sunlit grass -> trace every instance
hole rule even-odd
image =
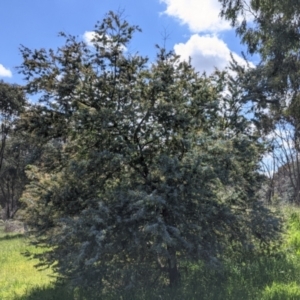
[[[39,251],[32,246],[28,245],[24,237],[19,234],[12,234],[8,235],[3,232],[3,226],[0,226],[0,299],[13,299],[14,297],[23,295],[30,291],[33,287],[42,287],[49,286],[51,279],[49,275],[53,274],[50,269],[39,271],[33,266],[37,264],[37,261],[24,256],[22,254],[29,250],[33,253]]]
[[[274,282],[270,287],[268,285],[264,291],[262,296],[264,300],[295,300],[300,299],[300,290],[299,283],[293,282],[292,282],[288,284],[283,284]]]

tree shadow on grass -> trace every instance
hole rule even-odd
[[[65,287],[61,286],[50,286],[48,287],[44,287],[34,288],[27,292],[26,295],[22,296],[17,296],[12,300],[80,300],[84,298],[81,298]]]
[[[16,239],[25,238],[24,234],[20,233],[16,234],[6,234],[2,236],[0,236],[0,242],[6,240],[11,240]]]
[[[189,269],[188,275],[184,278],[182,287],[175,291],[159,289],[148,291],[135,292],[131,294],[122,293],[106,299],[115,299],[132,300],[136,299],[151,300],[158,299],[171,300],[183,299],[196,300],[200,299],[207,300],[235,300],[260,299],[264,300],[291,299],[300,299],[299,285],[300,285],[299,273],[300,265],[300,259],[289,260],[283,253],[283,255],[271,257],[266,256],[260,257],[255,257],[247,261],[227,263],[222,271],[207,268],[200,264],[191,266]],[[105,299],[103,298],[92,297],[83,293],[81,296],[78,291],[69,289],[65,286],[57,285],[46,287],[33,289],[25,296],[14,298],[14,300],[84,300]]]

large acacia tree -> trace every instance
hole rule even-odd
[[[39,246],[51,247],[39,257],[47,264],[54,264],[55,269],[78,285],[94,286],[99,289],[116,288],[168,283],[172,286],[178,284],[182,268],[187,261],[203,261],[216,264],[221,260],[222,251],[230,247],[247,250],[254,249],[257,241],[267,244],[275,238],[279,228],[277,220],[257,199],[256,194],[261,177],[257,171],[262,148],[240,111],[239,94],[235,81],[221,72],[210,78],[201,76],[186,62],[180,62],[179,57],[158,47],[157,60],[150,64],[147,58],[128,54],[126,50],[133,34],[139,28],[128,24],[112,12],[102,22],[97,24],[92,48],[74,37],[63,35],[66,39],[65,45],[56,51],[22,49],[24,61],[19,70],[27,77],[27,93],[39,93],[41,102],[27,111],[22,120],[25,130],[45,145],[41,163],[28,167],[28,175],[31,182],[23,196],[23,201],[27,204],[28,222]],[[224,89],[231,92],[225,97]]]

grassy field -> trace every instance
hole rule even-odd
[[[183,278],[183,285],[179,290],[160,289],[154,289],[150,291],[140,291],[107,296],[107,300],[117,299],[122,300],[142,299],[146,300],[159,299],[181,299],[195,300],[201,299],[214,300],[223,299],[236,300],[245,299],[280,300],[300,300],[300,210],[288,209],[286,213],[286,223],[289,230],[281,252],[274,256],[253,257],[244,262],[228,261],[222,270],[207,269],[200,265],[190,265],[188,277]],[[33,267],[38,261],[31,260],[21,254],[27,250],[38,251],[28,244],[22,235],[5,235],[0,225],[0,299],[17,300],[62,300],[97,299],[97,297],[85,295],[80,295],[78,291],[71,291],[63,287],[57,287],[51,283],[51,270],[38,271]]]
[[[35,287],[44,287],[50,284],[51,280],[50,276],[52,271],[46,270],[40,272],[33,266],[38,262],[25,257],[21,254],[28,250],[36,252],[37,250],[27,244],[25,238],[20,234],[8,235],[3,232],[3,227],[0,222],[0,299],[13,299],[22,296]]]

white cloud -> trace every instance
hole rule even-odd
[[[93,40],[95,36],[95,32],[91,31],[86,31],[83,36],[84,41],[90,46],[94,46],[93,45],[92,39]]]
[[[217,32],[231,28],[229,22],[221,19],[219,15],[221,10],[221,5],[218,0],[159,0],[167,5],[167,7],[164,13],[170,16],[177,18],[181,23],[189,26],[190,31],[195,32]]]
[[[12,77],[12,72],[8,69],[6,69],[1,63],[0,66],[0,77]]]
[[[231,61],[230,50],[224,41],[219,38],[215,35],[205,35],[194,34],[190,38],[186,43],[175,44],[174,49],[175,53],[181,56],[181,59],[186,61],[191,57],[191,62],[197,71],[201,72],[205,72],[209,75],[217,68],[221,70],[228,66],[229,62]],[[233,57],[238,63],[242,65],[246,65],[245,60],[236,53],[232,53]]]
[[[88,46],[92,47],[94,46],[94,42],[92,40],[95,38],[96,34],[94,31],[86,31],[83,36],[83,40],[87,43]],[[121,50],[125,52],[127,50],[125,46],[122,45],[121,48]],[[108,41],[110,41],[110,37],[108,36],[107,35]]]

